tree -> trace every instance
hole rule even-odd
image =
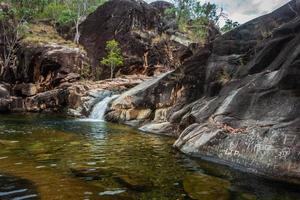
[[[81,22],[84,21],[88,14],[94,11],[98,6],[103,4],[107,0],[4,0],[13,5],[17,12],[17,15],[23,17],[28,21],[35,19],[47,19],[51,20],[55,23],[62,25],[70,23],[74,26],[75,30],[74,42],[78,44],[79,42],[80,34],[79,27]]]
[[[221,29],[222,32],[225,33],[232,30],[236,28],[240,25],[238,22],[235,22],[229,19],[227,19],[225,23],[225,24]]]
[[[209,2],[205,3],[201,3],[200,1],[196,0],[173,0],[175,6],[165,12],[170,15],[176,15],[176,21],[178,25],[180,31],[189,33],[190,36],[194,41],[202,43],[209,42],[218,32],[219,34],[221,29],[219,26],[220,19],[228,19],[228,18],[223,11],[223,9],[219,7],[215,4]],[[211,34],[213,36],[211,39]]]
[[[35,14],[42,12],[47,4],[54,0],[7,0],[5,1],[13,5],[16,9],[16,13],[20,19],[21,18],[22,18],[26,20],[29,20],[33,18]]]
[[[25,35],[27,31],[28,26],[27,28],[26,22],[24,18],[18,19],[14,19],[14,14],[15,14],[13,10],[7,11],[2,11],[4,10],[0,11],[0,26],[1,26],[0,30],[2,31],[1,35],[4,46],[2,49],[2,54],[0,57],[0,75],[2,75],[3,71],[11,66],[12,68],[17,66],[17,52],[19,47],[19,43]]]
[[[119,47],[119,43],[115,40],[111,40],[106,42],[106,47],[107,55],[106,57],[102,59],[100,63],[103,65],[108,66],[111,68],[111,80],[113,77],[115,68],[118,67],[122,66],[124,63],[124,59],[121,52],[121,48]]]
[[[57,20],[60,24],[64,24],[72,22],[73,23],[75,27],[75,32],[74,41],[77,45],[79,42],[80,36],[80,32],[79,28],[80,24],[84,21],[88,14],[89,14],[95,10],[98,6],[103,4],[106,0],[63,0],[65,1],[59,3],[55,3],[57,7],[61,9],[61,13],[56,16]]]

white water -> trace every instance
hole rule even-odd
[[[101,101],[95,105],[89,117],[89,119],[96,120],[104,121],[104,116],[107,109],[109,103],[118,97],[120,95],[112,95],[114,96],[110,96],[106,97]]]

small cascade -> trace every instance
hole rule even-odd
[[[120,95],[112,95],[114,96],[110,96],[106,97],[101,101],[96,104],[93,109],[89,117],[91,119],[104,121],[105,120],[104,117],[106,111],[109,103],[118,97]]]

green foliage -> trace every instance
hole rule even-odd
[[[235,22],[229,19],[227,19],[225,23],[225,24],[221,29],[222,32],[225,33],[232,30],[236,28],[240,25],[238,22]]]
[[[123,65],[124,63],[124,59],[122,55],[121,48],[119,47],[119,43],[115,40],[111,40],[106,42],[106,47],[107,55],[106,57],[102,59],[100,63],[103,65],[111,67],[111,78],[113,78],[113,74],[115,67],[119,67]]]
[[[90,13],[94,11],[97,7],[103,4],[107,0],[6,0],[5,2],[12,4],[15,10],[18,17],[26,20],[39,19],[49,19],[62,24],[68,23],[75,20],[79,16],[86,16]]]
[[[9,0],[5,2],[7,2],[12,4],[16,10],[17,16],[21,18],[23,18],[27,20],[32,19],[33,16],[37,13],[38,13],[42,12],[45,7],[50,1],[51,0]]]
[[[37,17],[41,19],[59,19],[62,13],[67,9],[66,5],[62,4],[54,3],[56,2],[52,2],[48,4],[43,11],[44,12],[39,13],[39,15]]]
[[[67,24],[74,21],[74,18],[75,20],[77,16],[75,12],[71,10],[64,10],[58,15],[57,20],[58,23],[64,25],[62,24]]]
[[[6,19],[6,13],[1,10],[0,11],[0,21],[2,21]]]
[[[219,26],[219,22],[221,18],[227,19],[224,13],[223,14],[223,9],[219,7],[215,4],[209,2],[203,3],[197,0],[173,0],[175,7],[170,9],[166,9],[166,15],[175,16],[180,31],[184,32],[189,33],[191,39],[197,42],[207,42],[209,35],[215,29],[223,30]],[[223,29],[227,31],[237,26],[239,24],[228,19],[226,25]]]

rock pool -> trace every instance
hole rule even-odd
[[[166,199],[175,200],[180,199],[223,200],[253,200],[257,199],[268,200],[293,200],[300,199],[300,194],[297,190],[297,186],[289,185],[266,180],[252,175],[239,172],[228,167],[186,157],[172,148],[174,140],[170,138],[141,132],[126,126],[94,121],[82,121],[61,116],[29,114],[19,115],[0,115],[0,199],[6,200],[11,199],[17,200],[30,199],[60,200],[79,199],[153,199],[162,200]]]

